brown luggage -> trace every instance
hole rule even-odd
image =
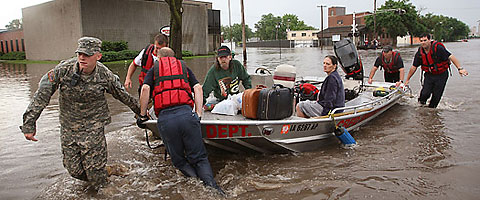
[[[257,113],[259,97],[260,91],[266,86],[261,85],[257,85],[256,88],[253,88],[245,90],[242,96],[242,107],[241,111],[243,116],[247,118],[253,119],[257,119]]]

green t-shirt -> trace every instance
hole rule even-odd
[[[226,70],[219,68],[218,70],[213,64],[207,73],[203,86],[203,92],[204,104],[206,101],[206,99],[213,90],[214,96],[220,101],[227,97],[222,96],[219,83],[219,80],[221,80],[225,83],[226,89],[227,94],[236,94],[240,92],[239,89],[240,80],[245,89],[251,88],[251,79],[244,66],[237,60],[230,60],[230,67]]]

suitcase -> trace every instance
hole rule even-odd
[[[262,85],[258,85],[254,88],[248,89],[243,92],[242,99],[242,107],[241,112],[244,117],[252,119],[257,119],[258,102],[260,91],[266,87]]]
[[[257,119],[266,119],[270,120],[281,119],[286,118],[291,116],[293,112],[293,89],[284,87],[280,85],[274,85],[273,88],[266,88],[261,90],[259,96],[258,108],[257,113]]]

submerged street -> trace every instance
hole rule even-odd
[[[457,70],[453,67],[442,99],[437,109],[420,107],[416,100],[421,89],[419,69],[413,77],[410,84],[414,98],[404,97],[399,103],[361,128],[351,132],[360,145],[353,149],[344,149],[338,144],[320,147],[314,152],[268,155],[236,155],[217,150],[209,150],[209,157],[216,180],[228,195],[227,199],[477,199],[480,194],[480,162],[478,158],[480,143],[477,132],[480,100],[480,40],[471,40],[467,42],[444,43],[448,50],[457,57],[470,75],[466,77],[459,77]],[[112,121],[106,131],[110,164],[124,167],[119,176],[109,176],[110,183],[97,194],[88,191],[83,182],[71,178],[62,165],[62,154],[60,148],[58,112],[58,91],[52,98],[49,105],[43,112],[37,123],[37,142],[26,141],[18,127],[22,124],[22,115],[37,88],[41,76],[56,65],[50,64],[12,64],[0,63],[0,127],[3,131],[0,137],[0,198],[5,199],[84,199],[88,198],[107,199],[221,199],[203,186],[200,181],[186,178],[172,166],[170,160],[164,161],[164,148],[151,150],[146,145],[144,132],[135,125],[134,114],[125,106],[107,94]],[[297,67],[297,77],[314,76],[324,76],[322,62],[325,55],[334,54],[332,49],[308,48],[282,49],[281,60],[277,48],[247,48],[248,57],[247,70],[252,74],[258,66],[273,69],[280,64],[289,64]],[[207,71],[214,62],[214,57],[185,60],[202,83]],[[381,50],[359,50],[365,70],[363,74],[368,74]],[[396,48],[402,56],[406,70],[410,69],[417,47]],[[124,81],[128,63],[117,65],[106,65]],[[373,81],[383,81],[383,71],[377,71]],[[242,60],[242,48],[236,48],[236,59]],[[136,89],[131,89],[133,95],[138,97]],[[138,88],[138,80],[134,80],[134,87]]]

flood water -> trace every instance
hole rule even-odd
[[[353,149],[345,149],[337,144],[320,147],[315,152],[273,155],[237,155],[215,150],[208,152],[215,178],[228,195],[227,199],[477,199],[480,195],[480,140],[478,134],[480,95],[480,39],[461,43],[446,43],[447,49],[455,55],[469,72],[469,76],[461,78],[454,67],[447,83],[446,90],[438,108],[434,109],[419,106],[416,101],[420,88],[420,71],[410,80],[414,98],[404,97],[400,103],[352,133],[360,146]],[[145,144],[145,133],[135,126],[132,112],[118,101],[107,95],[113,123],[107,126],[106,133],[110,164],[125,166],[126,172],[121,176],[110,176],[108,185],[97,194],[88,191],[83,182],[71,178],[63,167],[59,140],[58,91],[37,122],[37,142],[26,141],[18,127],[22,122],[22,115],[36,89],[41,76],[55,66],[51,64],[10,64],[0,63],[0,128],[2,132],[0,136],[0,199],[220,199],[205,188],[198,180],[184,178],[181,173],[172,166],[170,160],[164,161],[163,149],[150,150]],[[333,50],[314,48],[283,49],[280,60],[279,49],[265,48],[248,48],[248,71],[253,72],[256,67],[262,66],[272,69],[283,62],[297,67],[297,76],[324,76],[322,62],[325,55],[333,54]],[[215,59],[214,57],[186,60],[200,81]],[[367,75],[380,51],[360,50]],[[410,68],[417,47],[399,48],[407,70]],[[124,80],[127,64],[107,66]],[[375,80],[383,80],[383,71],[377,71]],[[136,89],[130,89],[131,93],[137,97]],[[241,48],[237,48],[236,52],[242,52]],[[241,60],[241,54],[235,58]]]

